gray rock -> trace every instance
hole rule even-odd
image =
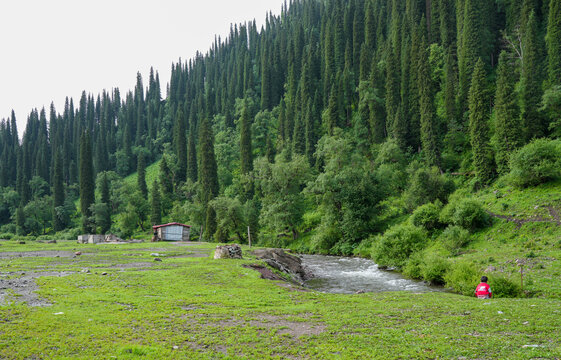
[[[154,258],[154,261],[156,262],[160,262],[163,260],[159,258]]]
[[[287,253],[282,249],[260,249],[252,251],[252,254],[266,262],[270,267],[289,274],[293,276],[298,282],[302,282],[312,277],[311,273],[304,268],[299,257]]]
[[[237,244],[234,244],[232,245],[217,246],[215,250],[214,259],[243,259],[241,246]]]

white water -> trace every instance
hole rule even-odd
[[[301,255],[303,265],[307,267],[314,275],[314,278],[306,282],[309,287],[319,291],[331,293],[343,293],[350,294],[358,291],[369,292],[398,291],[424,292],[437,291],[444,291],[442,288],[429,286],[422,282],[403,278],[399,273],[391,271],[379,270],[377,265],[371,260],[359,258],[336,257],[317,255]]]

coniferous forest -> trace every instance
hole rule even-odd
[[[107,90],[100,94],[83,93],[79,99],[67,98],[64,108],[32,109],[20,140],[14,114],[0,123],[0,235],[47,237],[75,239],[79,233],[115,233],[122,237],[151,236],[151,225],[171,221],[192,224],[192,238],[208,241],[248,243],[248,226],[254,243],[319,253],[372,255],[378,263],[402,268],[411,254],[423,248],[435,228],[457,242],[488,221],[480,203],[458,196],[484,189],[500,180],[524,188],[558,177],[561,162],[561,0],[295,0],[283,6],[280,16],[269,14],[260,29],[254,21],[232,26],[227,39],[217,37],[207,53],[173,64],[171,78],[163,83],[155,70],[144,80],[139,73],[133,91]]]

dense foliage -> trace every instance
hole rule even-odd
[[[404,267],[408,256],[422,250],[431,239],[440,237],[443,248],[453,254],[468,242],[469,234],[490,224],[483,206],[474,200],[448,197],[458,188],[478,190],[492,183],[498,176],[507,175],[519,186],[533,185],[559,177],[560,98],[559,2],[555,0],[459,0],[455,1],[389,0],[298,0],[284,6],[279,16],[269,15],[260,30],[254,21],[232,27],[226,39],[217,38],[207,53],[175,64],[163,99],[158,74],[151,71],[146,88],[140,73],[135,88],[123,96],[117,88],[95,96],[84,92],[77,102],[69,98],[60,114],[55,108],[32,110],[20,142],[14,114],[0,123],[0,232],[38,235],[79,228],[87,232],[115,232],[124,237],[149,233],[149,225],[165,220],[193,224],[192,237],[221,241],[257,242],[315,252],[349,254],[372,245],[373,256],[387,265]],[[446,262],[432,261],[439,267],[423,268],[420,256],[418,271],[441,283]],[[135,182],[125,179],[136,170]]]

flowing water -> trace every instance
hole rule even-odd
[[[303,265],[307,267],[314,275],[314,278],[306,282],[309,287],[322,292],[350,294],[358,291],[369,292],[396,291],[426,292],[437,291],[445,291],[443,288],[430,286],[422,282],[403,278],[399,273],[393,271],[381,270],[378,267],[372,260],[357,258],[340,257],[317,255],[301,255]]]

